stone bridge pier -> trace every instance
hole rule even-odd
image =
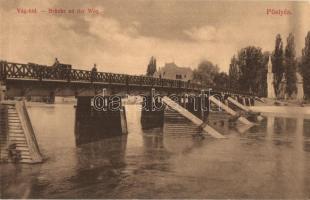
[[[147,94],[143,96],[143,101],[141,111],[141,121],[142,129],[161,128],[163,127],[164,119],[164,114],[165,106],[162,102],[160,96],[155,94],[155,90],[153,88],[148,96]]]
[[[126,119],[125,108],[122,104],[121,97],[113,96],[104,96],[99,97],[87,96],[77,97],[76,115],[75,122],[75,128],[76,144],[79,145],[86,143],[97,141],[100,139],[111,137],[118,135],[122,135],[127,134],[127,124]]]

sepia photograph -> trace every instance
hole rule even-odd
[[[310,1],[206,0],[0,0],[0,199],[310,199]]]

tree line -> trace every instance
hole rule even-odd
[[[296,83],[297,81],[296,72],[299,72],[303,78],[303,84],[305,96],[308,100],[310,97],[310,30],[305,38],[305,45],[302,51],[302,56],[299,58],[296,57],[295,41],[294,36],[291,32],[287,38],[285,48],[280,34],[276,35],[275,42],[275,46],[273,52],[263,52],[260,47],[252,46],[248,46],[239,50],[237,54],[232,56],[230,63],[228,73],[220,72],[219,67],[208,60],[201,61],[197,68],[193,70],[193,78],[192,82],[203,84],[212,87],[218,87],[229,88],[235,90],[240,90],[246,92],[251,92],[261,96],[267,96],[267,67],[269,56],[271,57],[272,67],[272,71],[274,74],[274,87],[276,96],[279,96],[281,84],[281,81],[286,81],[286,93],[288,97],[292,97],[297,91]],[[151,76],[156,72],[156,59],[152,56],[148,65],[146,75]]]
[[[303,49],[301,58],[296,58],[296,53],[294,36],[291,32],[287,38],[285,49],[280,33],[277,35],[275,41],[275,47],[272,53],[262,52],[261,48],[251,46],[243,48],[239,51],[237,56],[233,55],[229,68],[229,87],[235,89],[239,89],[250,92],[254,92],[262,96],[266,96],[267,69],[268,57],[271,56],[272,68],[274,75],[274,87],[276,96],[279,96],[281,87],[281,82],[286,81],[286,93],[288,97],[292,97],[297,91],[296,83],[297,81],[296,72],[299,72],[303,78],[303,86],[306,99],[310,97],[310,85],[309,87],[310,79],[310,30],[305,39],[305,45]]]

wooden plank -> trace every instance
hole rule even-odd
[[[11,119],[7,122],[10,123],[20,123],[20,120],[18,119]]]
[[[25,141],[26,143],[26,138],[24,137],[11,137],[10,136],[9,141]]]
[[[7,119],[10,120],[19,120],[19,117],[17,116],[7,116]]]
[[[29,151],[28,152],[24,151],[20,151],[20,153],[23,159],[24,158],[31,158]]]
[[[23,145],[27,145],[26,140],[13,140],[11,141],[10,139],[11,142],[17,145],[22,144]]]
[[[22,132],[22,127],[20,126],[9,126],[5,129],[10,130],[21,130]]]
[[[28,149],[29,151],[28,145],[25,143],[20,143],[15,145],[17,146],[15,147],[24,147]]]
[[[25,135],[23,134],[9,133],[10,137],[10,139],[19,138],[25,138]]]
[[[35,162],[31,159],[27,158],[23,158],[18,162],[23,163],[28,163],[29,164],[30,163],[31,164]]]
[[[22,151],[28,151],[29,153],[29,148],[27,147],[18,147],[17,145],[16,149]]]
[[[10,121],[9,120],[8,125],[20,125],[20,121],[17,122],[13,121],[15,122]]]
[[[180,105],[176,103],[168,97],[166,96],[165,95],[162,99],[163,102],[170,107],[181,114],[182,115],[191,121],[195,124],[199,126],[203,124],[203,121],[201,120],[197,117],[184,108],[180,106]],[[227,138],[221,134],[211,127],[207,125],[206,124],[203,128],[204,132],[205,131],[212,136],[216,138],[220,139]]]
[[[24,133],[25,132],[21,129],[8,129],[8,132],[11,133]],[[23,135],[24,135],[25,134],[23,134]]]

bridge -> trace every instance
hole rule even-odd
[[[197,133],[205,132],[216,138],[226,138],[206,123],[210,112],[213,105],[220,107],[234,119],[246,125],[254,125],[247,117],[258,116],[249,109],[259,98],[255,94],[233,90],[229,88],[212,87],[190,82],[142,76],[101,72],[73,69],[71,65],[61,64],[54,66],[48,66],[31,63],[24,64],[0,61],[0,131],[0,161],[4,157],[11,161],[16,161],[15,157],[20,158],[19,162],[32,163],[43,162],[31,123],[24,98],[31,99],[32,96],[48,96],[51,100],[58,96],[75,96],[77,100],[75,123],[76,137],[76,144],[80,146],[80,138],[86,138],[91,142],[92,134],[97,136],[127,134],[127,125],[125,108],[122,104],[121,98],[129,94],[143,96],[142,114],[141,118],[142,128],[162,127],[165,113],[168,107],[174,111],[173,118],[182,119],[192,124]],[[104,92],[105,96],[101,98],[93,98]],[[102,107],[101,111],[95,106],[98,102]],[[109,109],[115,105],[119,106],[117,110]],[[18,156],[13,157],[8,155],[18,155],[17,151],[22,153]],[[109,97],[120,97],[115,99]],[[173,98],[169,97],[173,94]]]
[[[107,89],[109,94],[144,94],[148,92],[153,88],[164,94],[188,92],[187,93],[199,94],[201,90],[207,91],[212,90],[212,93],[222,94],[226,94],[230,96],[255,97],[255,94],[234,90],[228,88],[212,87],[186,81],[157,78],[152,77],[100,72],[94,72],[86,70],[72,69],[70,65],[61,64],[57,67],[36,64],[32,63],[24,64],[1,61],[0,64],[0,84],[5,87],[5,96],[9,99],[18,96],[93,96],[101,92],[103,88]]]

